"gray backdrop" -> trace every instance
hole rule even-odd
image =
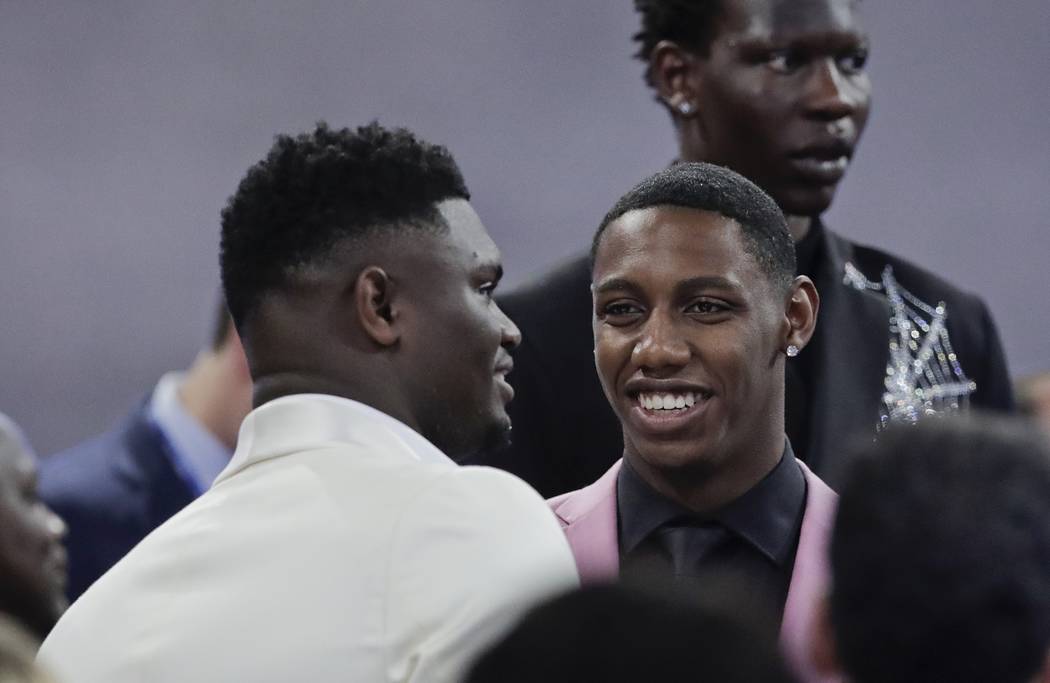
[[[186,365],[204,342],[217,288],[218,212],[245,170],[266,151],[275,132],[301,131],[322,117],[339,126],[370,121],[406,125],[454,150],[476,198],[476,206],[505,255],[510,286],[587,243],[598,219],[621,192],[675,155],[670,124],[644,88],[629,38],[637,23],[629,0],[348,0],[284,2],[0,0],[0,408],[21,423],[41,453],[57,450],[107,426],[143,396],[161,372]],[[1050,294],[1045,266],[1050,252],[1050,148],[1047,141],[1050,3],[1045,0],[884,0],[864,3],[873,40],[874,113],[865,139],[829,219],[840,232],[906,254],[984,296],[993,307],[1015,375],[1050,366]]]

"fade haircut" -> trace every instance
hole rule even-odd
[[[773,199],[753,183],[734,171],[708,163],[690,162],[676,164],[645,179],[624,195],[604,217],[593,239],[591,251],[592,265],[607,225],[629,212],[662,206],[696,209],[719,214],[735,221],[740,225],[745,249],[755,260],[773,285],[787,291],[795,277],[796,261],[794,245],[783,214]]]
[[[718,24],[724,9],[723,0],[634,0],[634,5],[641,18],[641,28],[632,38],[639,44],[635,56],[647,65],[645,73],[646,84],[653,85],[649,64],[652,53],[656,45],[663,40],[673,41],[682,47],[700,56],[708,56],[711,42],[717,34]]]
[[[1029,680],[1043,667],[1050,645],[1050,448],[1039,433],[1022,424],[988,418],[944,418],[891,428],[857,454],[845,480],[831,546],[833,585],[830,606],[839,659],[850,679],[862,683],[893,681],[900,683],[1021,683]]]
[[[336,243],[346,238],[360,238],[378,231],[417,229],[448,230],[435,205],[445,200],[470,196],[457,164],[446,148],[424,142],[404,128],[387,129],[375,123],[355,129],[334,130],[322,121],[313,131],[293,137],[280,134],[266,157],[250,169],[223,210],[220,260],[223,288],[230,313],[239,329],[266,291],[281,287],[295,270],[323,259]]]

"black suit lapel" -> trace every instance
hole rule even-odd
[[[824,253],[827,257],[816,283],[821,298],[816,335],[819,339],[820,356],[816,359],[813,379],[809,447],[805,460],[828,483],[834,485],[838,480],[841,457],[835,453],[858,435],[875,434],[888,356],[888,329],[890,310],[885,298],[869,291],[861,291],[844,282],[845,266],[852,256],[851,245],[825,229]]]

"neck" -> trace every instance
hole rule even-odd
[[[707,514],[717,511],[746,493],[770,473],[780,461],[785,447],[783,395],[774,391],[765,409],[757,411],[751,424],[736,426],[740,434],[746,435],[741,443],[724,442],[707,445],[707,452],[697,452],[677,466],[669,467],[659,466],[659,459],[643,457],[625,433],[625,446],[624,457],[634,469],[652,488],[665,497],[698,514]]]
[[[675,117],[675,129],[678,142],[679,160],[686,162],[704,162],[708,161],[702,152],[690,154],[690,150],[704,150],[704,145],[697,127]],[[791,215],[786,215],[787,224],[792,237],[795,242],[802,240],[809,232],[813,220],[813,216]]]
[[[258,374],[254,380],[253,405],[258,407],[270,401],[286,396],[301,394],[322,394],[345,398],[365,404],[398,420],[419,433],[419,426],[411,412],[401,407],[395,396],[381,393],[374,390],[364,390],[333,379],[331,373],[307,371],[278,371]],[[362,382],[362,386],[381,387],[388,384],[377,380],[376,382]]]
[[[814,218],[809,216],[788,215],[786,218],[790,234],[795,242],[801,241],[810,231]]]
[[[746,467],[726,468],[724,472],[705,468],[689,468],[659,469],[651,467],[641,458],[627,449],[624,456],[640,477],[661,495],[698,514],[704,515],[713,513],[742,496],[770,473],[778,463],[783,453],[783,441],[778,448],[765,450],[759,458],[752,452],[741,458],[732,456],[728,459],[747,460]]]
[[[250,408],[248,401],[250,391],[249,380],[228,363],[223,350],[215,351],[207,350],[200,353],[190,368],[178,392],[179,399],[188,413],[192,416],[231,451],[235,448],[240,424]]]

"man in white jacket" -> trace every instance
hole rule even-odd
[[[520,332],[491,299],[501,273],[499,252],[471,206],[462,176],[446,149],[417,140],[409,131],[372,125],[352,131],[320,126],[308,135],[280,136],[267,157],[250,170],[222,213],[221,267],[225,294],[250,362],[256,407],[241,426],[237,450],[210,490],[147,537],[72,606],[41,648],[40,657],[68,683],[251,681],[456,681],[476,654],[536,600],[577,584],[574,561],[559,528],[540,496],[515,477],[489,468],[457,467],[452,460],[508,437],[510,423],[504,407],[514,393],[505,380]]]

